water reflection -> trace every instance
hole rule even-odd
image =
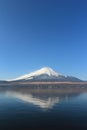
[[[66,92],[62,89],[61,93],[60,90],[56,89],[58,90],[52,92],[52,90],[50,90],[50,89],[46,91],[47,90],[43,91],[45,90],[39,90],[41,89],[37,90],[38,89],[31,90],[27,88],[28,89],[20,89],[16,90],[6,91],[6,95],[12,97],[17,98],[17,99],[22,101],[24,102],[31,103],[36,106],[38,106],[43,109],[49,109],[53,107],[54,105],[59,103],[64,100],[69,100],[70,98],[78,96],[81,92],[79,91],[71,91],[73,90],[69,91],[66,91]]]
[[[31,95],[33,94],[25,94],[17,92],[12,92],[8,93],[10,92],[5,93],[9,96],[11,96],[19,99],[25,102],[31,103],[38,106],[42,108],[52,108],[56,103],[60,102],[60,98],[58,97],[47,97],[43,98],[38,95],[38,97],[36,96]]]
[[[11,88],[6,90],[0,91],[0,130],[36,130],[34,129],[43,130],[49,130],[47,129],[54,130],[63,129],[63,130],[67,129],[72,130],[77,130],[82,128],[82,130],[87,130],[87,96],[86,89],[74,88],[69,88],[49,89],[34,89],[27,87],[18,87],[14,88]]]

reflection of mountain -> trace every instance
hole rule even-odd
[[[53,104],[59,103],[60,99],[59,97],[44,97],[46,98],[42,97],[38,96],[39,97],[35,96],[34,96],[30,94],[25,94],[17,92],[7,92],[6,94],[9,96],[11,96],[19,99],[25,102],[31,103],[42,108],[51,108],[55,105]]]
[[[56,104],[63,100],[65,100],[69,99],[69,98],[74,96],[74,97],[78,95],[79,93],[74,94],[76,93],[74,93],[70,94],[72,93],[68,94],[70,93],[65,94],[63,93],[59,94],[55,94],[51,93],[50,94],[46,93],[42,94],[40,93],[36,94],[34,90],[34,93],[30,93],[26,91],[27,92],[22,92],[21,90],[19,91],[14,91],[6,92],[6,95],[14,97],[21,100],[25,102],[31,103],[35,105],[41,107],[39,108],[47,109],[51,108]]]

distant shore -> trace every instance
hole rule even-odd
[[[2,83],[1,82],[0,87],[6,87],[10,88],[17,87],[15,88],[20,87],[21,88],[22,87],[37,88],[51,88],[49,89],[54,88],[87,88],[87,82],[5,82],[7,83]]]
[[[83,84],[81,85],[86,84],[87,84],[87,82],[18,82],[18,84],[41,84],[41,85],[45,84],[49,85],[49,84],[53,85],[51,84]]]

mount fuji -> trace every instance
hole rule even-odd
[[[46,81],[51,81],[54,82],[52,81],[61,82],[76,82],[83,81],[75,77],[71,76],[65,76],[59,73],[55,72],[52,68],[48,67],[43,67],[45,68],[42,68],[33,72],[23,75],[15,79],[11,80],[12,81],[30,81],[34,82],[35,81],[39,81],[39,82],[43,81],[48,82]]]

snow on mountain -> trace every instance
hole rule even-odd
[[[19,80],[24,81],[56,81],[65,82],[63,81],[68,82],[72,82],[83,81],[75,77],[71,76],[65,76],[58,73],[53,70],[53,69],[49,67],[45,67],[43,68],[42,68],[33,72],[26,74],[15,79],[9,80],[10,81],[21,81]]]
[[[53,70],[54,69],[47,67],[43,67],[45,68],[42,68],[36,71],[32,72],[28,74],[26,74],[15,79],[13,80],[21,80],[26,79],[24,80],[33,79],[33,77],[43,75],[48,75],[50,77],[57,77],[61,74],[59,74]]]

